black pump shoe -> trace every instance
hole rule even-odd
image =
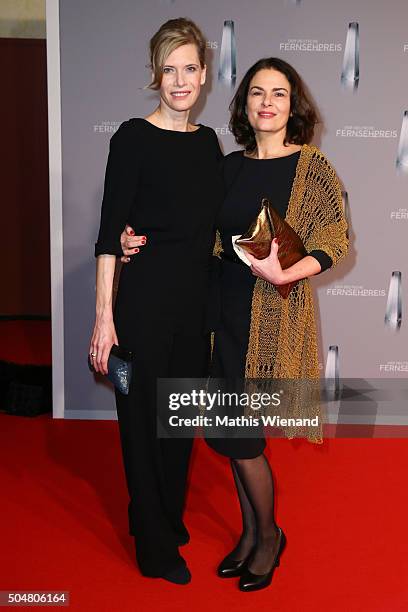
[[[279,533],[279,541],[278,550],[272,566],[271,570],[265,574],[261,575],[254,574],[247,569],[243,573],[239,581],[239,590],[246,592],[260,590],[269,586],[272,580],[273,574],[276,567],[279,566],[280,560],[280,556],[284,549],[286,544],[286,538],[284,533],[281,528],[278,527]]]
[[[221,578],[229,578],[241,576],[246,569],[248,561],[251,555],[252,549],[248,556],[241,560],[237,560],[232,557],[232,553],[226,556],[223,560],[219,565],[217,569],[217,575]]]

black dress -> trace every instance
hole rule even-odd
[[[214,239],[214,221],[222,199],[223,187],[220,169],[221,153],[215,131],[203,125],[193,132],[180,132],[161,129],[138,117],[123,123],[111,140],[106,173],[99,234],[94,255],[111,254],[121,256],[120,235],[127,222],[135,229],[137,235],[147,235],[147,244],[122,268],[114,313],[114,321],[119,343],[135,353],[133,377],[128,397],[116,391],[116,401],[123,457],[129,495],[129,532],[135,536],[138,563],[143,574],[158,577],[182,561],[177,546],[188,535],[182,520],[182,514],[188,466],[192,443],[192,439],[159,439],[156,434],[156,380],[160,377],[204,377],[208,372],[209,338],[204,332],[209,268]]]
[[[252,296],[256,279],[248,265],[243,263],[235,253],[232,243],[232,236],[243,234],[259,212],[262,197],[267,197],[281,217],[285,218],[298,162],[300,155],[300,151],[284,157],[261,160],[248,158],[244,156],[242,151],[236,151],[225,157],[223,163],[223,171],[226,195],[217,218],[217,225],[221,237],[223,249],[219,278],[220,290],[220,317],[215,334],[215,339],[211,372],[212,377],[231,380],[244,378],[251,317]],[[263,437],[240,438],[232,436],[207,438],[207,443],[219,453],[234,458],[253,458],[261,454],[265,447],[265,441]],[[316,250],[309,253],[319,261],[323,271],[331,266],[332,260],[325,252]]]

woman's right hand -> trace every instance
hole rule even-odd
[[[128,263],[130,260],[130,256],[137,254],[140,250],[139,247],[145,245],[147,240],[146,236],[136,236],[135,232],[131,226],[127,225],[126,224],[125,228],[120,237],[120,242],[122,247],[123,255],[120,260],[124,263]]]
[[[111,348],[113,344],[119,344],[112,317],[96,319],[93,333],[90,344],[89,352],[95,371],[105,375],[108,373],[108,360]]]

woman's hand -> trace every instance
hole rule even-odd
[[[282,285],[293,282],[316,275],[321,272],[321,266],[318,260],[311,255],[307,255],[287,269],[282,270],[278,257],[278,240],[274,239],[271,244],[271,248],[269,256],[265,259],[259,260],[248,253],[245,254],[251,264],[251,269],[253,274],[275,285]]]
[[[137,254],[140,250],[139,247],[145,245],[147,240],[146,236],[136,236],[135,232],[131,226],[127,225],[126,224],[125,228],[120,237],[120,242],[122,247],[123,255],[120,260],[124,263],[128,263],[130,260],[130,256]]]
[[[105,375],[108,373],[108,360],[111,348],[113,344],[119,344],[112,317],[108,315],[104,315],[96,320],[92,337],[89,350],[90,357],[94,367],[95,371]]]
[[[281,285],[286,283],[285,276],[278,258],[278,240],[274,238],[271,244],[270,254],[267,258],[260,260],[248,253],[245,254],[251,264],[251,269],[253,274],[275,285]]]

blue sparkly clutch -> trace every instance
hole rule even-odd
[[[132,373],[132,361],[133,357],[132,352],[119,346],[114,344],[111,349],[108,361],[108,372],[107,377],[122,394],[128,395]],[[93,372],[95,371],[90,354],[88,356],[88,363],[89,369]]]

